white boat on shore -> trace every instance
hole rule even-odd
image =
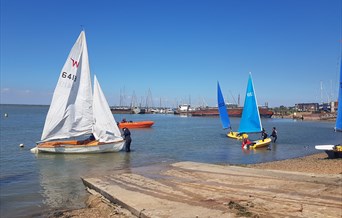
[[[315,149],[320,150],[322,150],[326,152],[328,156],[328,158],[342,158],[342,145],[317,145],[316,144]]]

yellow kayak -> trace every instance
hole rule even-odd
[[[237,140],[241,140],[248,137],[248,135],[244,133],[241,135],[240,136],[239,132],[230,132],[226,135],[230,138],[237,139]]]

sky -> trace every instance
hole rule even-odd
[[[1,81],[0,104],[36,104],[49,105],[61,70],[71,49],[83,28],[86,33],[91,73],[96,75],[110,105],[130,104],[133,96],[144,106],[148,98],[153,106],[176,106],[183,103],[189,103],[194,106],[217,106],[217,82],[219,82],[226,102],[243,104],[249,72],[252,73],[258,104],[263,106],[266,102],[270,107],[293,106],[297,103],[325,102],[337,99],[339,68],[341,56],[341,0],[181,0],[99,0],[95,1],[69,0],[48,1],[44,0],[1,0],[1,53]]]

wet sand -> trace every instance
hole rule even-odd
[[[342,164],[342,159],[328,159],[326,153],[317,154],[300,158],[272,162],[259,164],[245,165],[242,167],[259,169],[263,176],[274,173],[266,170],[264,174],[263,169],[270,170],[296,172],[290,176],[302,176],[315,177],[319,178],[319,175],[334,176],[339,178],[337,183],[326,187],[331,192],[327,193],[325,189],[317,195],[325,195],[334,193],[330,189],[337,186],[338,188],[337,192],[341,192]],[[121,206],[110,203],[100,195],[94,194],[89,197],[86,203],[87,207],[78,210],[62,211],[57,211],[48,215],[50,217],[61,217],[63,218],[70,217],[137,217],[126,209],[122,208]],[[239,216],[240,211],[245,211],[244,216],[258,217],[260,215],[273,216],[277,217],[276,214],[271,215],[263,211],[258,211],[258,207],[253,205],[260,204],[260,199],[253,201],[249,199],[247,205],[244,205],[245,200],[243,196],[239,197],[234,196],[229,199],[237,199],[228,201],[226,206],[233,210],[237,211],[236,216]],[[267,205],[263,205],[263,207],[269,209],[274,208],[280,215],[285,213],[282,207],[279,203],[268,201]],[[298,208],[292,208],[288,206],[292,214],[297,216],[306,217],[303,213],[303,206],[299,206]],[[279,200],[281,196],[287,193],[282,190],[277,190],[272,194],[275,201]],[[291,187],[299,184],[295,182],[285,182],[290,190],[294,190],[298,187]],[[214,202],[215,197],[208,193],[206,204]],[[305,187],[306,192],[312,194],[318,190],[315,188]],[[126,174],[126,179],[133,182],[135,176],[132,174]],[[199,174],[191,173],[191,171],[187,171],[187,175],[190,179],[193,176],[198,177]],[[214,180],[223,175],[211,175],[209,179]],[[169,171],[169,176],[175,176],[178,172]],[[246,180],[245,182],[251,186],[252,180]],[[296,205],[303,205],[299,203],[300,199],[297,199]],[[229,186],[236,185],[241,185],[232,182]],[[335,215],[339,218],[342,214],[342,208],[341,213]],[[239,193],[243,189],[233,190]],[[263,184],[271,187],[274,184]],[[314,201],[312,198],[310,199],[306,199],[306,201]],[[198,167],[201,171],[201,164],[198,164]],[[330,214],[330,218],[335,216]],[[181,187],[185,189],[190,187]],[[135,190],[137,195],[139,191]],[[342,200],[341,195],[339,200]],[[246,209],[251,210],[246,212]],[[140,176],[138,180],[142,179]],[[311,183],[308,185],[315,185]],[[205,186],[209,184],[202,184]],[[246,197],[251,198],[250,195]],[[175,165],[177,168],[177,162]],[[200,175],[205,176],[206,174]]]

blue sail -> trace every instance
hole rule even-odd
[[[227,110],[225,102],[220,88],[219,82],[217,82],[217,95],[218,105],[219,113],[221,121],[224,130],[231,127],[230,122],[230,121]]]
[[[338,103],[337,116],[335,129],[338,131],[342,131],[342,59],[341,61],[340,72],[339,89]]]
[[[245,99],[243,111],[242,116],[240,121],[239,132],[250,133],[262,132],[262,126],[260,118],[259,110],[257,105],[256,96],[254,90],[253,84],[252,77],[251,73],[250,73],[248,81]]]

